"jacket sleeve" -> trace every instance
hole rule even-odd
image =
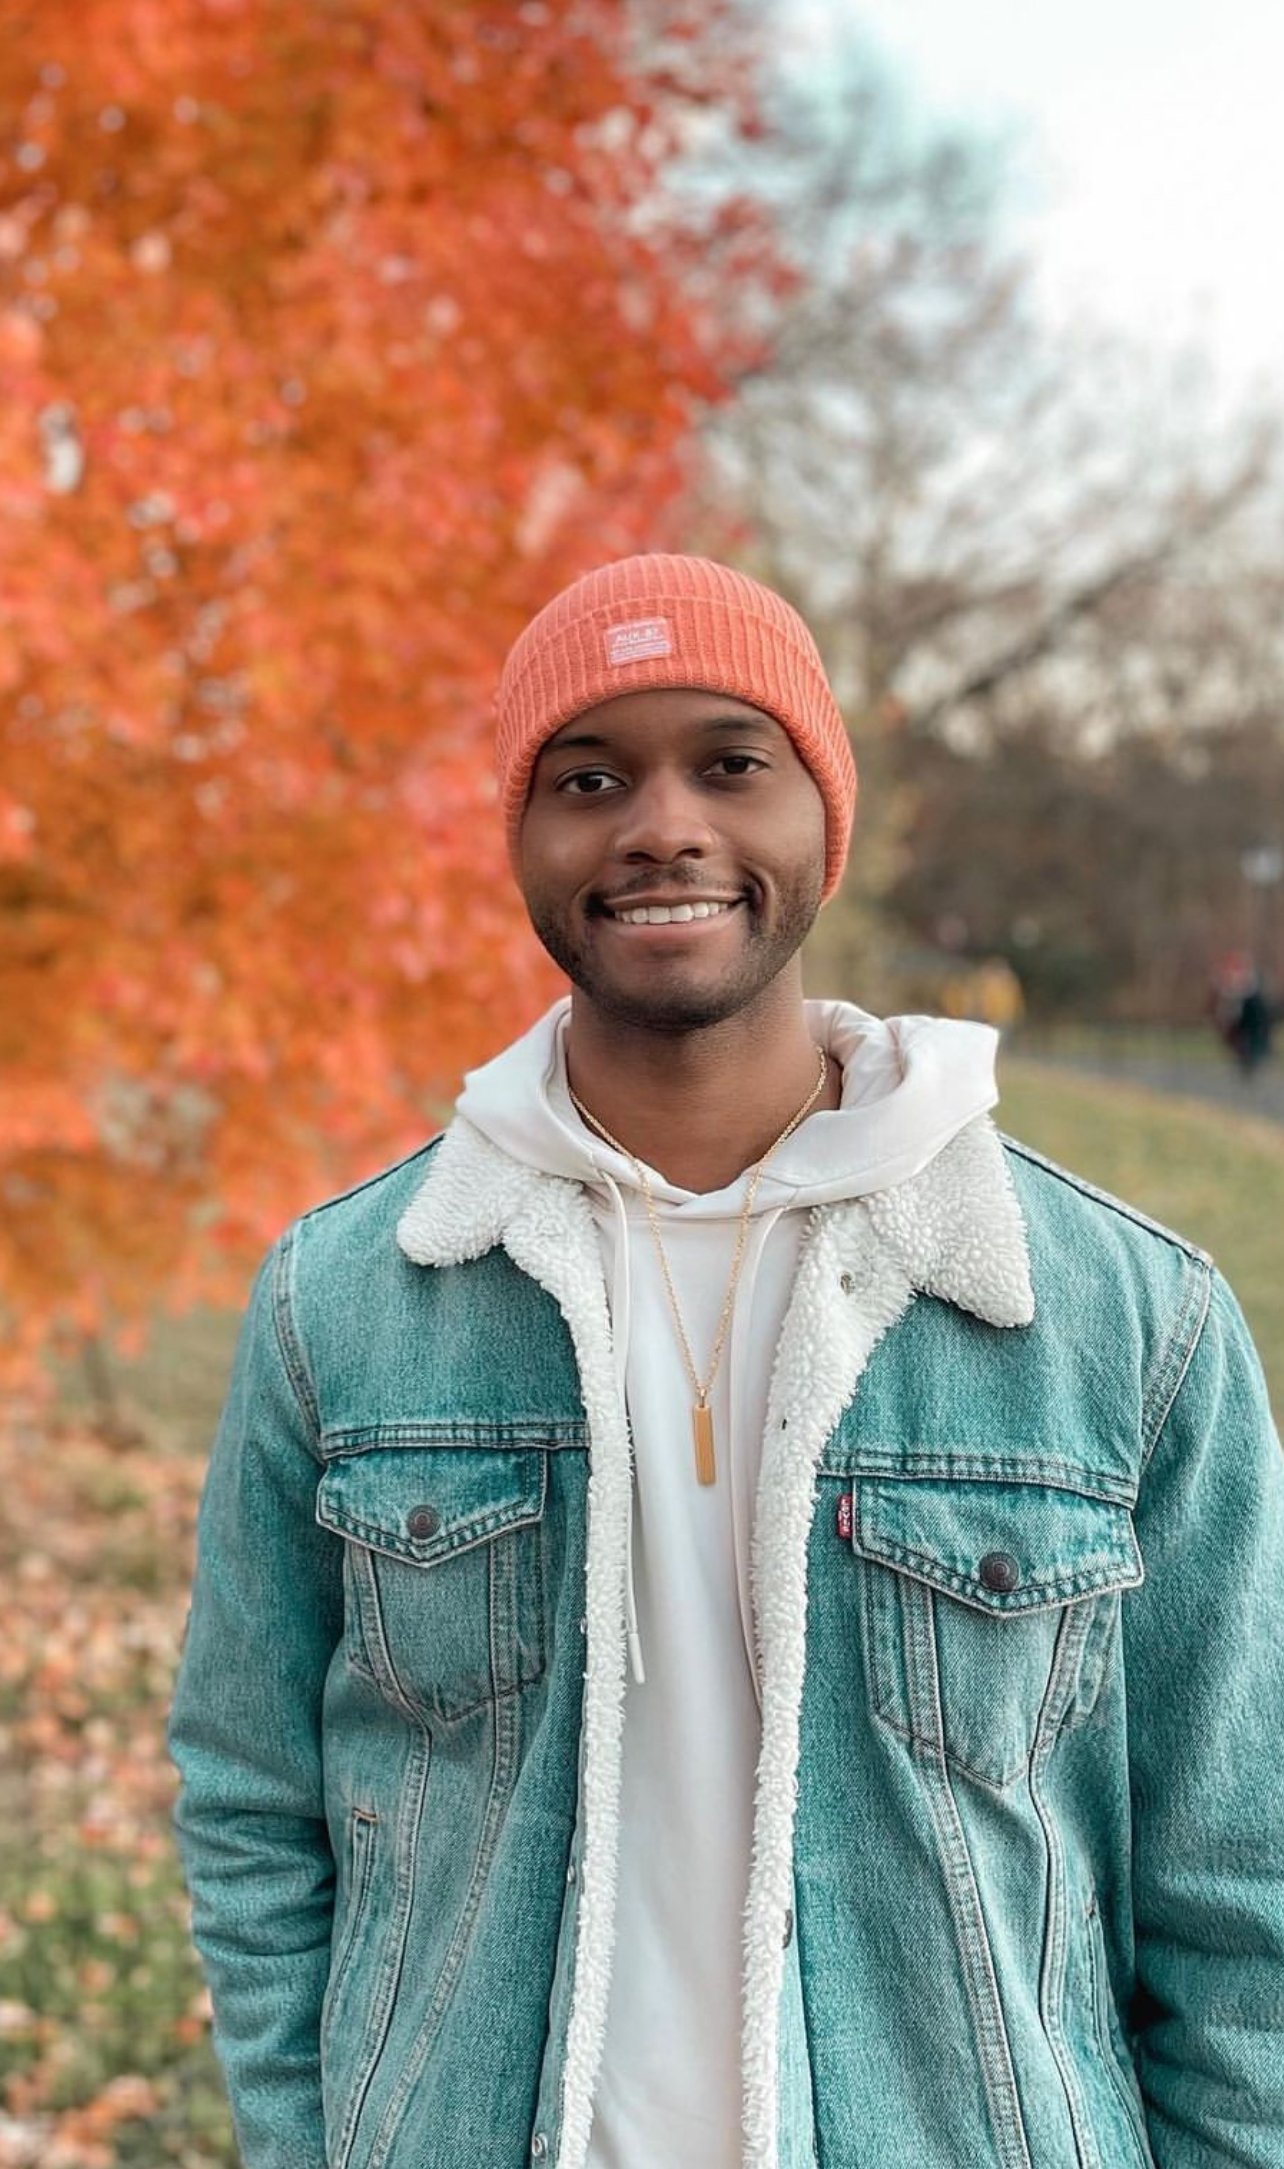
[[[319,1469],[311,1389],[292,1328],[288,1301],[293,1245],[287,1234],[260,1270],[244,1324],[200,1505],[192,1602],[167,1733],[180,1781],[175,1823],[193,1908],[193,1934],[212,1996],[215,2047],[224,2068],[244,2169],[325,2169],[319,2050],[320,2013],[328,1976],[335,1873],[324,1813],[321,1704],[329,1661],[342,1632],[342,1580],[334,1542],[314,1521]]]
[[[1142,1477],[1136,1521],[1147,1579],[1124,1609],[1133,1822],[1133,1902],[1138,1980],[1133,2046],[1157,2169],[1284,2169],[1284,1608],[1284,1466],[1258,1361],[1234,1296],[1214,1273],[1207,1317]]]

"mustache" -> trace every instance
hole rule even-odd
[[[658,889],[676,895],[680,892],[699,898],[715,895],[728,902],[746,900],[748,890],[711,883],[707,875],[680,874],[667,870],[655,869],[629,887],[608,892],[596,892],[592,899],[594,908],[626,908],[635,899],[649,900]]]

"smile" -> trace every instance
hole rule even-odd
[[[637,925],[663,925],[711,918],[722,915],[736,907],[731,901],[697,901],[670,905],[650,904],[615,910],[603,906],[607,916],[621,923]]]

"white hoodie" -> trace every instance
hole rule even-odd
[[[843,1071],[841,1108],[811,1115],[769,1161],[759,1185],[729,1332],[711,1395],[718,1481],[697,1485],[690,1417],[692,1394],[633,1165],[582,1124],[567,1092],[564,1047],[571,1002],[563,1000],[498,1058],[467,1077],[457,1112],[520,1163],[583,1182],[593,1207],[609,1295],[616,1364],[630,1418],[634,1493],[628,1600],[632,1673],[625,1704],[615,1959],[587,2169],[740,2169],[741,1922],[748,1881],[759,1726],[758,1667],[749,1583],[753,1519],[771,1368],[810,1207],[894,1187],[920,1172],[965,1125],[996,1104],[992,1029],[917,1016],[880,1020],[847,1003],[807,1002],[811,1034]],[[712,1194],[684,1191],[647,1168],[678,1302],[697,1370],[705,1369],[724,1299],[747,1176]]]

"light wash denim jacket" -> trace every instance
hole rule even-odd
[[[1284,1472],[1259,1369],[1234,1299],[1201,1253],[975,1122],[912,1183],[813,1212],[775,1365],[752,1560],[763,1722],[743,1957],[743,2162],[752,2169],[1284,2169]],[[630,1456],[591,1209],[578,1184],[521,1167],[458,1119],[443,1142],[299,1220],[274,1249],[257,1280],[201,1505],[198,1571],[169,1735],[182,1780],[177,1822],[246,2169],[583,2169],[590,2131],[613,1952]]]

